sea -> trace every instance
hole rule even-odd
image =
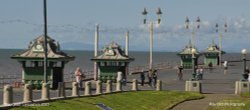
[[[68,62],[65,66],[64,70],[64,74],[71,74],[78,67],[79,67],[84,71],[92,71],[93,69],[93,63],[90,59],[94,57],[94,52],[92,51],[86,51],[74,50],[76,51],[68,50],[64,50],[64,52],[70,55],[75,56],[75,60],[73,61]],[[22,71],[21,64],[16,61],[16,60],[9,58],[13,55],[17,53],[23,52],[25,50],[17,49],[0,49],[0,76],[7,75],[14,75],[21,76]],[[172,66],[175,67],[179,65],[180,65],[180,57],[176,55],[178,53],[176,52],[153,52],[153,64],[162,63],[168,63]],[[148,65],[149,61],[149,52],[133,51],[129,52],[129,56],[135,59],[135,60],[130,63],[130,67],[137,66],[143,66]],[[222,60],[241,60],[241,54],[239,53],[228,53],[223,56]],[[199,57],[199,63],[202,64],[203,62],[203,57]],[[97,53],[100,55],[102,52]]]

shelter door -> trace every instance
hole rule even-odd
[[[58,86],[58,82],[63,82],[63,69],[59,67],[55,67],[57,68],[53,68],[53,87],[55,90]]]

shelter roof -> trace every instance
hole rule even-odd
[[[197,50],[196,47],[191,44],[191,41],[189,41],[188,45],[185,46],[180,53],[177,54],[180,55],[192,55],[192,50],[195,49],[195,55],[199,55],[200,54]]]
[[[213,40],[212,44],[210,44],[206,50],[205,49],[204,53],[220,53],[220,49],[214,42]],[[226,52],[222,51],[223,54]]]
[[[23,51],[25,52],[18,53],[12,56],[11,58],[16,59],[37,59],[35,60],[41,59],[39,60],[44,59],[45,55],[44,52],[44,35],[40,35],[42,36],[39,36],[31,42],[30,43],[27,50]],[[64,60],[66,61],[70,60],[74,60],[74,56],[71,56],[67,54],[60,50],[60,44],[53,39],[48,36],[47,37],[47,43],[48,55],[48,60],[53,60],[51,59],[58,60]]]
[[[113,42],[112,42],[107,46],[105,47],[103,53],[100,55],[90,60],[97,61],[111,61],[109,60],[116,61],[132,61],[135,59],[133,58],[128,57],[130,56],[125,55],[125,53],[117,43]]]

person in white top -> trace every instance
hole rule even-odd
[[[223,64],[224,68],[224,74],[227,74],[228,64],[227,60],[226,62],[225,60]]]
[[[75,73],[76,81],[78,84],[79,89],[82,89],[82,76],[84,76],[84,75],[79,67],[77,67]]]
[[[122,72],[118,71],[117,74],[116,82],[117,80],[117,82],[121,82],[122,80]]]
[[[202,65],[199,70],[200,78],[202,81],[203,77],[203,70],[204,72]]]
[[[228,67],[227,62],[228,61],[224,61],[223,65],[225,70],[226,68],[227,70],[227,65]]]

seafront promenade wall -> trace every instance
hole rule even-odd
[[[20,74],[18,75],[0,75],[0,89],[3,89],[4,87],[4,85],[11,85],[15,88],[19,88],[19,87],[23,86],[23,82]],[[75,76],[72,72],[71,74],[64,74],[64,81],[68,83],[70,83],[74,81],[75,81]],[[86,77],[86,80],[92,80],[93,78],[93,71],[85,71],[84,73]]]
[[[0,75],[0,89],[1,89],[6,85],[8,84],[14,86],[12,87],[17,88],[23,86],[22,75],[20,74],[12,74],[8,75]],[[140,73],[143,69],[145,73],[149,66],[147,65],[139,65],[137,66],[130,66],[128,70],[129,70],[128,74],[135,74]],[[152,66],[156,69],[159,70],[169,69],[173,69],[176,65],[171,65],[171,63],[167,62],[163,62],[165,63],[156,63]],[[66,87],[71,84],[67,84],[75,81],[75,76],[74,72],[69,72],[71,73],[64,74],[64,82],[68,82],[66,83]],[[85,77],[86,75],[86,80],[92,80],[93,78],[93,71],[87,70],[85,72],[84,70]]]
[[[138,81],[134,78],[131,83],[127,83],[127,84],[121,82],[113,83],[111,81],[107,81],[107,83],[103,83],[100,81],[87,81],[86,80],[84,89],[79,88],[77,82],[72,82],[72,85],[71,90],[67,90],[67,88],[65,88],[65,82],[60,82],[59,85],[60,85],[57,90],[53,91],[57,93],[56,97],[51,95],[52,90],[49,89],[49,85],[47,83],[43,83],[42,90],[38,90],[41,92],[40,97],[40,99],[38,99],[34,100],[34,91],[38,91],[37,90],[32,90],[32,85],[30,84],[24,84],[26,85],[22,88],[23,98],[22,96],[23,101],[14,103],[13,98],[16,94],[14,93],[15,91],[11,85],[5,85],[3,91],[3,103],[4,104],[0,105],[0,109],[4,109],[9,108],[20,106],[26,106],[29,104],[43,103],[52,101],[57,100],[67,99],[79,97],[85,97],[96,96],[106,94],[110,94],[120,92],[132,91],[145,90],[154,90],[161,91],[162,89],[162,85],[160,80],[158,80],[156,86],[154,87],[143,88],[143,89],[138,87]]]

